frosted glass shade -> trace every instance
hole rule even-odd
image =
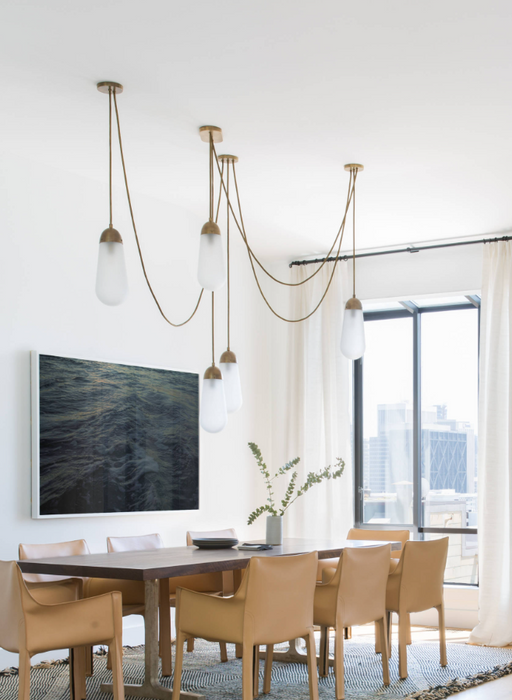
[[[202,233],[200,236],[200,243],[198,273],[198,279],[200,286],[209,291],[216,291],[224,285],[226,280],[226,274],[221,234],[213,233]]]
[[[362,309],[351,309],[345,308],[344,315],[340,346],[342,354],[349,359],[354,360],[358,359],[363,356],[365,349],[364,320]]]
[[[242,393],[240,379],[239,366],[237,362],[221,362],[219,364],[221,370],[224,383],[224,390],[226,402],[226,405],[228,413],[233,413],[239,410],[243,403]]]
[[[226,401],[224,391],[224,384],[223,379],[213,379],[205,378],[203,381],[200,412],[200,425],[206,432],[215,433],[222,431],[227,423],[227,414]]]
[[[124,247],[122,243],[118,242],[100,242],[99,249],[96,283],[96,294],[100,301],[107,305],[118,305],[124,301],[128,291],[128,286],[124,254]]]

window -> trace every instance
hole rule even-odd
[[[425,540],[450,535],[446,582],[465,584],[478,583],[477,550],[477,461],[478,347],[479,301],[476,296],[454,303],[438,301],[435,306],[403,301],[403,309],[365,311],[366,352],[364,358],[354,363],[354,377],[356,489],[356,526],[370,529],[405,526]]]

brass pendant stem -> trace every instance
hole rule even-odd
[[[355,187],[357,175],[357,169],[354,173],[354,190],[352,206],[353,208],[353,297],[356,298],[356,288],[355,277],[356,273],[355,266],[356,268],[355,258],[356,224],[356,194]]]
[[[227,171],[227,187],[226,191],[227,207],[227,224],[226,228],[227,246],[227,350],[230,351],[230,230],[229,226],[230,222],[229,199],[229,162],[228,160]]]
[[[214,293],[212,290],[212,367],[216,366],[215,365],[215,359],[214,340],[214,331],[215,323],[214,302]]]
[[[112,207],[112,88],[110,85],[108,88],[109,100],[109,225],[111,228],[113,224]]]
[[[213,136],[210,131],[210,137],[209,144],[210,142],[209,155],[209,201],[209,220],[213,222],[213,216],[214,206],[213,201],[214,201],[213,178],[214,171],[213,166]]]

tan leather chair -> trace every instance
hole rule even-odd
[[[318,700],[318,682],[316,670],[316,654],[313,627],[313,608],[317,563],[317,552],[303,555],[272,557],[252,557],[239,588],[233,597],[223,598],[177,588],[176,656],[173,695],[173,700],[179,700],[180,694],[184,641],[191,636],[209,640],[242,644],[242,700],[252,700],[258,693],[259,646],[267,644],[267,659],[265,667],[264,694],[270,691],[272,653],[274,644],[301,637],[306,639],[308,650],[309,691],[311,700]]]
[[[83,598],[88,579],[42,574],[22,574],[25,582],[34,598],[40,603],[47,604],[60,603]],[[90,550],[85,540],[78,540],[55,543],[31,544],[19,544],[19,559],[23,560],[89,554]],[[86,650],[86,675],[91,676],[93,671],[92,666],[92,646]]]
[[[399,672],[401,680],[407,677],[407,635],[410,614],[434,608],[438,610],[440,642],[440,662],[442,666],[447,666],[443,589],[444,577],[448,548],[448,536],[440,539],[428,541],[406,541],[397,569],[388,577],[386,599],[386,607],[389,619],[391,612],[397,613],[399,620]]]
[[[377,547],[356,549],[344,549],[334,576],[325,583],[317,583],[314,604],[314,624],[321,627],[320,656],[320,676],[327,676],[329,665],[329,628],[333,627],[335,631],[335,656],[334,660],[335,682],[335,695],[337,700],[342,700],[344,696],[343,630],[348,627],[376,621],[383,651],[382,656],[383,676],[384,684],[389,685],[389,674],[387,642],[386,587],[389,572],[390,544]]]
[[[94,644],[108,644],[113,658],[113,672],[114,700],[124,700],[124,689],[122,673],[122,634],[121,595],[115,592],[95,598],[77,600],[63,603],[43,604],[37,601],[26,586],[17,562],[0,562],[0,646],[10,652],[19,654],[19,700],[30,700],[30,659],[35,654],[65,647],[71,648],[70,661],[75,683],[72,683],[72,698],[85,698],[85,659],[79,662],[80,650]],[[80,667],[80,680],[76,680],[76,670],[72,668],[79,663]],[[56,586],[50,582],[39,582],[44,587]]]
[[[391,550],[389,573],[395,570],[398,564],[404,544],[410,539],[410,530],[374,530],[351,528],[347,534],[346,540],[365,540],[388,541],[400,541],[402,544],[402,550]],[[323,569],[336,569],[338,561],[338,559],[325,559],[320,561],[319,559],[317,581],[323,581]]]
[[[200,592],[208,593],[211,595],[230,595],[234,593],[235,587],[234,577],[232,571],[217,572],[186,577],[177,577],[170,580],[171,591],[175,594],[177,588],[180,587]],[[187,546],[193,546],[193,540],[197,538],[230,538],[237,539],[237,535],[234,529],[230,528],[228,529],[213,531],[187,531],[186,536],[186,542]],[[220,643],[221,659],[222,663],[228,661],[226,644]],[[189,637],[187,641],[187,652],[192,652],[194,649],[194,637]],[[241,650],[237,648],[236,656],[241,659]]]

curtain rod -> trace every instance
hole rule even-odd
[[[355,257],[358,258],[370,257],[400,253],[415,253],[426,250],[462,246],[512,240],[512,236],[506,236],[492,238],[443,244],[439,244],[426,246],[413,246],[405,248],[366,253],[356,253]],[[324,262],[324,259],[315,259],[309,260],[294,261],[289,264],[289,267]],[[339,255],[339,260],[347,261],[352,259],[352,254]],[[334,262],[337,257],[329,257],[326,262]]]

